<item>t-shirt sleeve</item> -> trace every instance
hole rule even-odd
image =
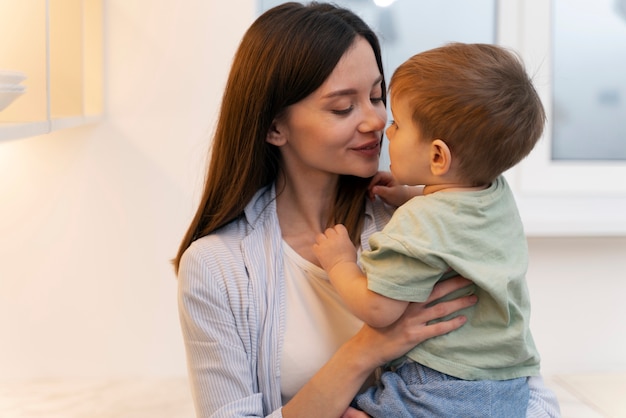
[[[421,302],[426,300],[437,282],[449,268],[445,265],[444,261],[433,255],[428,253],[428,248],[408,247],[402,237],[397,235],[392,228],[372,235],[370,242],[371,250],[362,252],[361,263],[368,280],[368,288],[375,292],[393,299],[415,302]]]

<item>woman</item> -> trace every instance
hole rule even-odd
[[[193,394],[198,416],[344,417],[365,415],[348,407],[353,397],[377,367],[401,355],[424,340],[453,331],[466,321],[462,315],[433,324],[429,323],[475,304],[476,299],[470,295],[434,305],[412,304],[402,318],[388,328],[376,329],[360,324],[344,307],[311,252],[316,235],[337,222],[346,225],[355,244],[367,248],[367,238],[386,224],[391,212],[380,200],[367,201],[368,184],[377,171],[382,134],[386,121],[386,91],[378,39],[367,25],[350,11],[326,4],[287,3],[263,13],[246,32],[235,58],[224,94],[202,200],[174,261],[179,277],[179,304]],[[436,287],[428,303],[470,284],[458,277]]]

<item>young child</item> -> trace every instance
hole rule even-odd
[[[525,417],[528,398],[527,377],[539,374],[539,356],[529,329],[530,302],[525,277],[527,266],[527,243],[514,198],[502,174],[530,153],[542,133],[545,119],[544,109],[521,61],[510,51],[495,45],[453,43],[412,56],[396,70],[390,82],[390,103],[394,120],[387,130],[393,185],[423,185],[423,195],[413,197],[398,209],[387,226],[370,238],[368,251],[366,242],[360,258],[363,272],[357,263],[357,252],[341,224],[317,236],[314,252],[340,295],[355,315],[372,326],[383,327],[397,321],[410,302],[420,302],[426,299],[435,283],[456,274],[473,280],[479,303],[465,312],[468,322],[458,330],[422,343],[385,370],[378,383],[356,398],[354,403],[372,417],[462,416],[467,417]]]

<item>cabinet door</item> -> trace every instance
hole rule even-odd
[[[82,35],[82,0],[49,0],[49,66],[50,88],[50,118],[55,119],[74,117],[83,114],[83,73],[82,64],[83,60]]]
[[[104,68],[103,55],[103,0],[83,0],[83,48],[83,112],[86,117],[97,117],[103,114],[103,110],[104,94],[103,89]]]
[[[20,95],[16,99],[0,112],[0,130],[3,126],[45,121],[48,119],[47,107],[46,44],[46,2],[42,0],[17,1],[13,0],[0,0],[0,71],[17,72],[24,73],[27,78],[19,84],[26,86],[26,92]]]

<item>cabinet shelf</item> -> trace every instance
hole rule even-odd
[[[57,130],[97,121],[103,112],[103,0],[30,0],[25,2],[20,0],[0,0],[0,70],[22,72],[28,77],[20,84],[26,86],[26,92],[0,112],[0,140],[12,139],[44,134]]]

